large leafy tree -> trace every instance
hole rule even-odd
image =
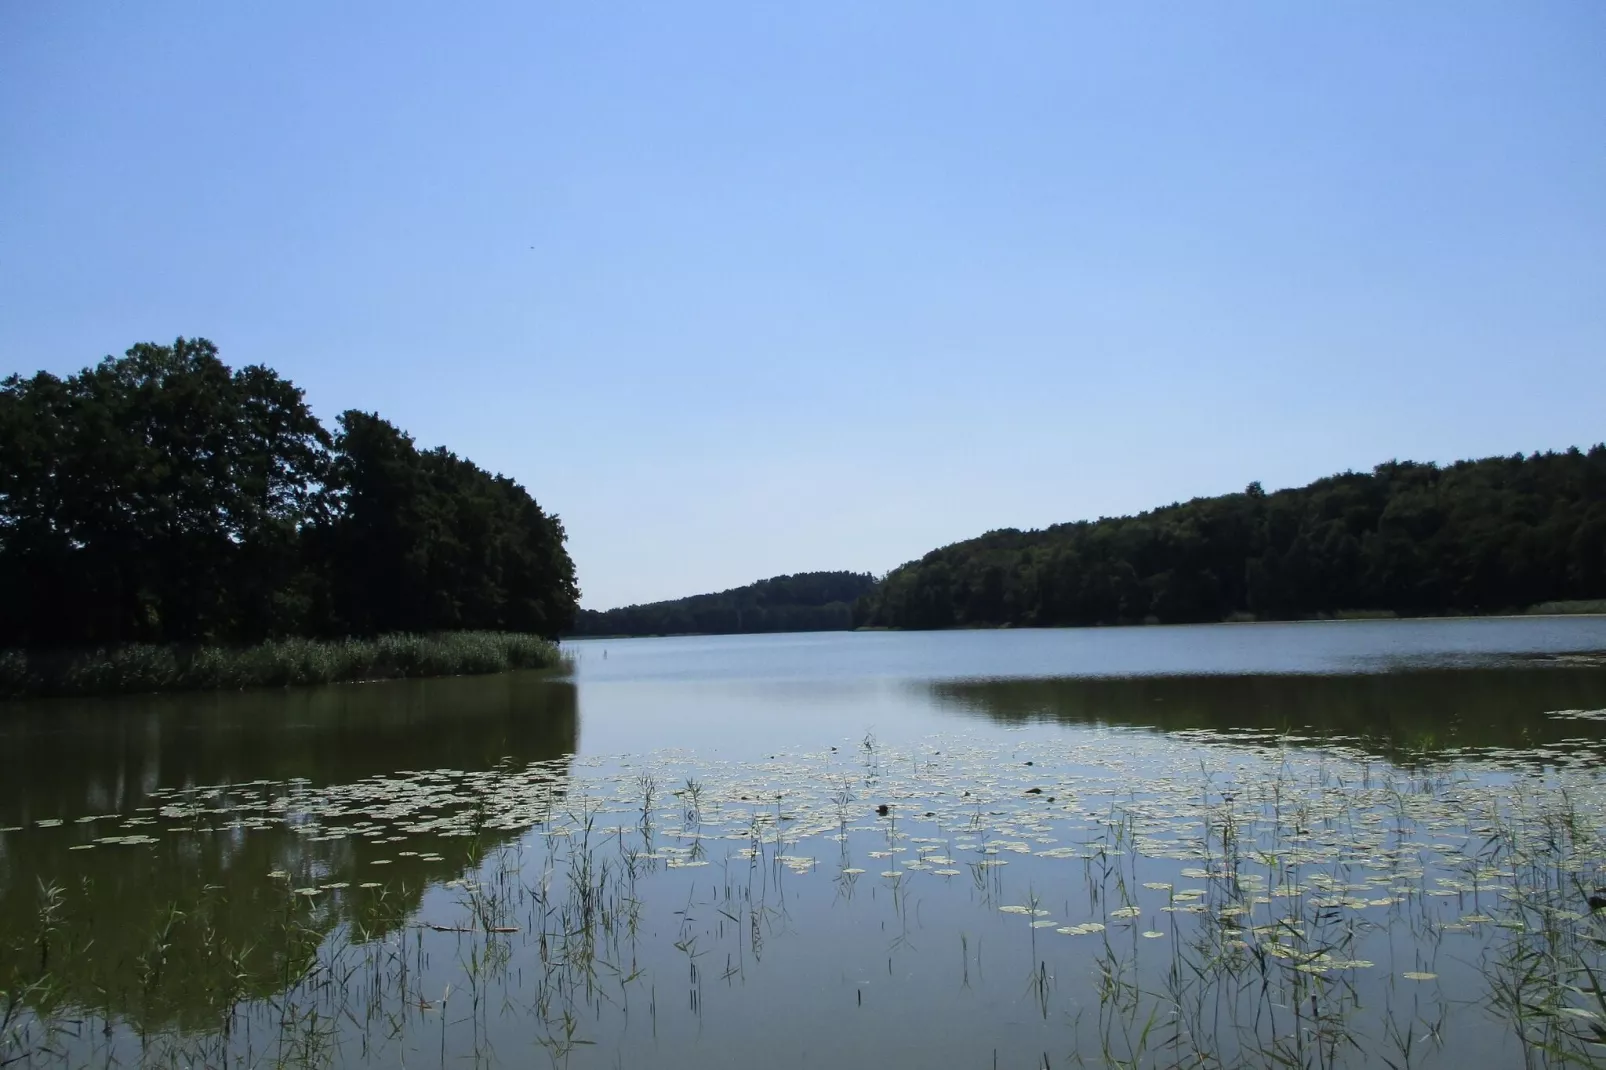
[[[352,411],[342,414],[329,487],[332,506],[329,522],[317,535],[330,565],[335,617],[347,631],[483,629],[513,630],[555,636],[571,625],[578,595],[572,561],[564,548],[564,531],[558,518],[548,516],[521,486],[507,477],[495,476],[443,449],[419,451],[410,437],[374,414]]]
[[[294,386],[263,366],[230,371],[208,341],[180,339],[170,346],[143,344],[64,380],[42,372],[27,380],[14,375],[0,385],[0,530],[7,598],[6,631],[10,642],[105,641],[127,639],[186,641],[266,634],[289,624],[279,590],[296,567],[296,531],[310,514],[325,467],[328,439]]]
[[[271,635],[506,627],[555,636],[572,619],[577,593],[562,526],[511,480],[491,475],[443,450],[419,452],[409,437],[373,414],[344,414],[337,439],[320,425],[293,384],[262,365],[230,370],[209,341],[178,339],[171,345],[142,344],[71,377],[14,375],[0,383],[0,644],[17,645],[143,641],[250,641]]]

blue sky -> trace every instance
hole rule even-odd
[[[933,547],[991,529],[1118,514],[1262,481],[1270,489],[1397,457],[1434,461],[1593,443],[1606,430],[1606,3],[1087,4],[814,3],[801,4],[196,4],[10,4],[0,7],[0,371],[70,371],[141,341],[205,335],[236,365],[264,361],[294,379],[327,421],[347,407],[376,410],[417,436],[517,478],[566,522],[587,605],[598,608],[733,586],[770,574],[837,567],[882,572]]]

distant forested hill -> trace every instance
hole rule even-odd
[[[852,604],[875,586],[872,575],[847,572],[818,572],[774,577],[727,591],[604,611],[580,610],[573,635],[641,635],[839,630],[852,627]]]
[[[1064,524],[1037,531],[1000,530],[942,548],[893,571],[855,607],[859,625],[922,628],[975,625],[1076,625],[1129,622],[1206,622],[1248,613],[1266,620],[1376,610],[1401,614],[1492,613],[1553,601],[1606,598],[1606,445],[1589,449],[1458,462],[1449,466],[1392,461],[1366,473],[1349,472],[1269,495],[1255,482],[1242,493],[1196,499],[1135,516]]]

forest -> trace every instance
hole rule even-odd
[[[372,412],[344,411],[332,431],[318,422],[297,386],[263,365],[230,369],[206,339],[179,339],[171,345],[142,344],[64,379],[44,372],[0,381],[0,647],[41,648],[123,644],[248,644],[288,637],[337,637],[481,630],[557,637],[573,620],[578,592],[562,524],[514,480],[488,472],[443,448],[421,450],[410,436]]]
[[[677,634],[844,630],[853,626],[853,603],[874,588],[872,575],[849,572],[817,572],[778,576],[722,592],[601,611],[581,610],[572,633],[581,636],[635,636]]]
[[[1377,614],[1420,615],[1514,611],[1551,602],[1606,598],[1606,446],[1435,465],[1394,461],[1269,494],[1253,482],[1243,492],[1177,503],[1135,516],[1061,524],[1039,531],[999,530],[933,551],[882,578],[847,571],[778,576],[727,591],[604,611],[582,611],[562,524],[520,485],[441,448],[427,449],[375,413],[344,411],[330,430],[317,421],[297,386],[263,365],[231,369],[208,340],[179,338],[171,345],[142,344],[64,379],[44,372],[0,380],[0,647],[37,649],[128,644],[253,644],[269,640],[479,631],[582,636],[895,628],[1173,623]]]
[[[1268,494],[1255,482],[1240,493],[1196,499],[1133,516],[1062,524],[1036,531],[998,530],[938,549],[891,572],[854,607],[858,626],[929,629],[962,626],[1031,626],[1198,622],[1375,614],[1425,615],[1516,611],[1550,602],[1606,598],[1606,444],[1591,448],[1436,464],[1395,461]]]

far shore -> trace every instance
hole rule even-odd
[[[881,626],[852,629],[860,632],[883,631],[953,631],[1018,630],[1026,631],[1079,630],[1122,628],[1242,626],[1306,624],[1348,624],[1405,622],[1485,620],[1522,620],[1606,618],[1606,611],[1556,612],[1545,613],[1507,612],[1487,614],[1463,613],[1420,615],[1351,615],[1255,619],[1226,619],[1218,621],[1128,621],[1082,625],[1048,625],[1044,626],[1004,624],[956,625],[940,629],[907,629]]]
[[[1035,631],[1160,627],[1199,627],[1221,625],[1345,624],[1386,622],[1488,620],[1522,620],[1606,618],[1606,609],[1536,612],[1461,613],[1402,615],[1384,611],[1362,611],[1319,616],[1261,619],[1230,618],[1219,621],[1162,622],[1155,620],[1073,625],[1027,625],[982,623],[955,625],[932,629],[920,629],[885,626],[865,626],[831,631],[856,632],[986,631],[1014,630]],[[662,638],[706,637],[710,636],[811,634],[806,632],[769,631],[765,632],[675,632],[638,634],[570,635],[562,637],[562,642]]]

